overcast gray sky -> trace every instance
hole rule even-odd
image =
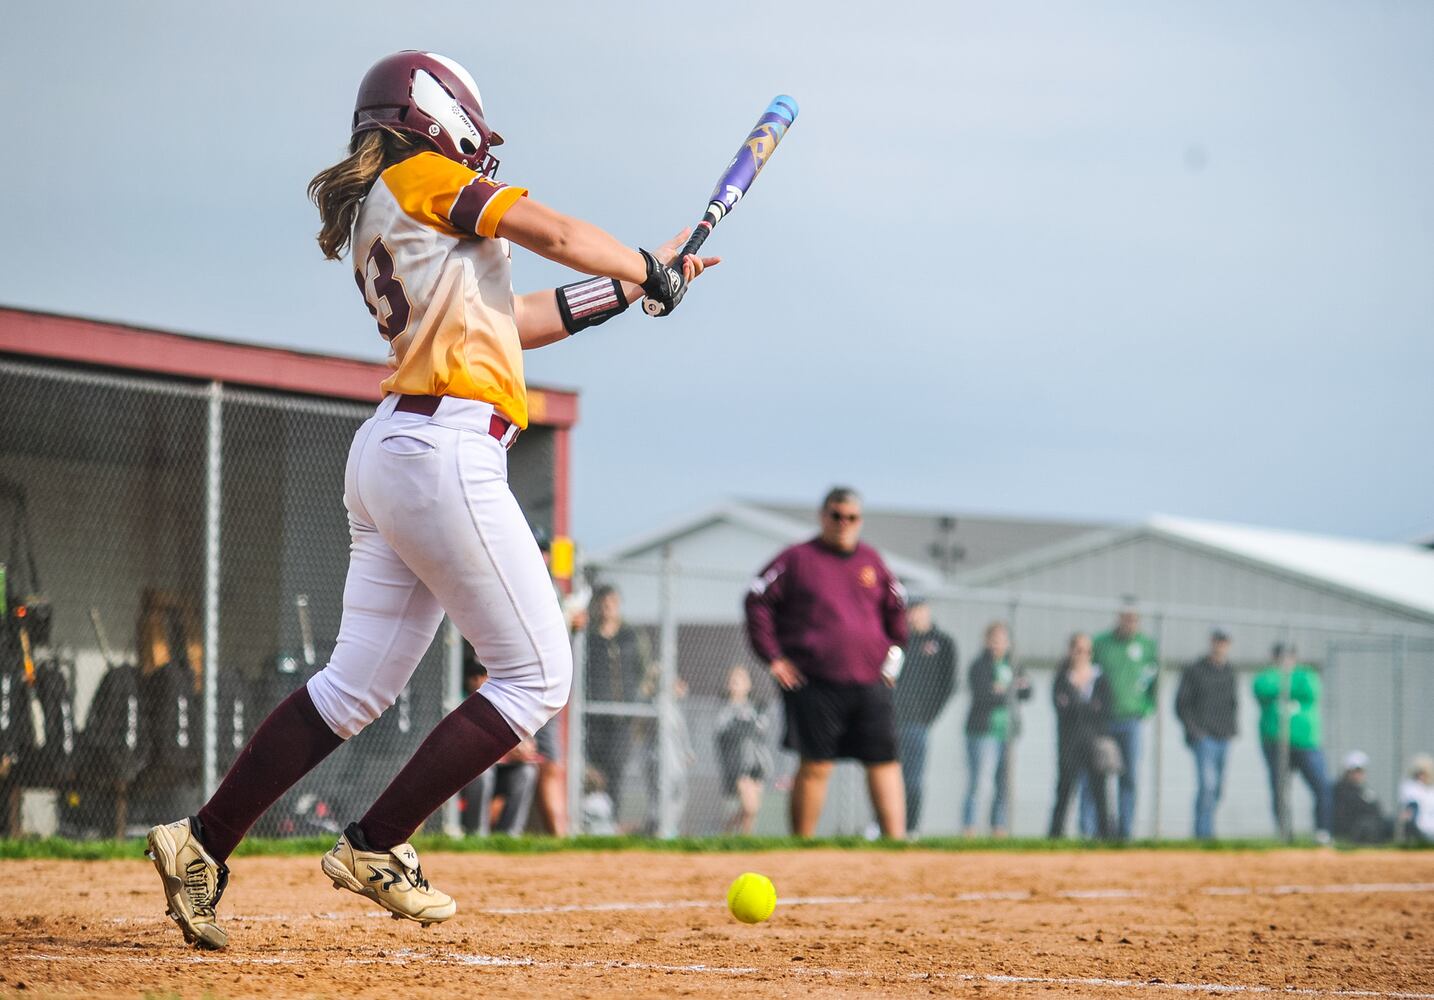
[[[0,166],[1,303],[378,360],[385,352],[345,266],[321,261],[305,183],[343,152],[356,83],[371,61],[397,48],[431,48],[466,63],[482,87],[489,121],[507,136],[499,176],[528,186],[535,197],[649,247],[692,220],[735,147],[773,94],[796,96],[803,112],[759,182],[707,245],[727,261],[701,280],[670,321],[637,313],[528,356],[529,381],[581,389],[582,420],[575,444],[575,514],[579,537],[597,546],[730,494],[814,501],[832,481],[853,483],[876,505],[1133,520],[1155,511],[1393,540],[1434,528],[1434,19],[1434,4],[1419,0],[1186,3],[583,3],[91,3],[11,1],[0,41],[0,101],[11,123]],[[560,269],[518,250],[513,271],[519,292],[568,280]]]

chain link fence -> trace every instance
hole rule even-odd
[[[1120,831],[1123,785],[1129,837],[1188,838],[1197,833],[1197,750],[1175,708],[1183,671],[1210,652],[1214,628],[1230,634],[1228,689],[1233,698],[1235,733],[1221,750],[1224,774],[1209,833],[1224,838],[1312,837],[1325,825],[1347,754],[1365,754],[1363,801],[1374,800],[1391,836],[1398,787],[1412,754],[1434,747],[1428,706],[1434,703],[1434,632],[1416,625],[1295,615],[1271,616],[1240,609],[1142,605],[1138,630],[1147,659],[1133,675],[1150,708],[1122,726],[1099,722],[1097,736],[1120,729],[1119,753],[1081,741],[1079,719],[1061,740],[1054,684],[1074,634],[1095,638],[1097,655],[1130,657],[1131,639],[1098,638],[1114,628],[1121,607],[1110,600],[949,587],[926,593],[933,626],[954,640],[955,686],[949,697],[919,676],[922,637],[913,642],[895,693],[907,785],[921,799],[915,826],[921,835],[998,834],[1045,837],[1051,830],[1063,760],[1072,786],[1063,832],[1068,836],[1099,834],[1091,782],[1103,783],[1112,836]],[[575,729],[584,735],[570,747],[570,770],[585,777],[572,806],[584,831],[703,835],[732,831],[785,834],[795,755],[782,748],[784,717],[781,694],[748,647],[741,609],[749,578],[686,565],[622,563],[587,567],[595,598],[590,622],[576,642]],[[863,771],[849,761],[835,767],[818,834],[873,835],[875,826]],[[997,686],[998,726],[986,710],[972,714],[972,665],[984,650],[991,623],[1004,623],[1012,645],[1003,684],[978,676],[987,709]],[[1276,644],[1298,651],[1286,670],[1274,665]],[[1320,721],[1314,747],[1300,713]],[[913,758],[914,743],[924,744],[924,763]]]
[[[69,837],[131,835],[196,810],[268,711],[325,663],[338,629],[348,554],[347,524],[342,506],[343,474],[351,435],[372,409],[363,405],[159,379],[120,376],[40,363],[0,360],[0,397],[6,400],[6,420],[0,423],[0,597],[5,605],[0,633],[0,834],[53,833]],[[397,705],[297,785],[261,822],[258,834],[334,832],[368,805],[458,696],[455,643],[435,641]]]
[[[53,364],[0,360],[0,574],[0,830],[80,837],[126,835],[195,810],[268,711],[326,662],[339,622],[349,539],[340,500],[351,434],[371,410],[363,405],[156,378],[126,377]],[[895,697],[915,827],[924,835],[999,832],[1031,837],[1049,833],[1062,759],[1072,785],[1066,832],[1095,832],[1076,785],[1100,781],[1112,823],[1120,824],[1122,780],[1131,837],[1188,837],[1197,829],[1197,755],[1174,708],[1182,670],[1208,651],[1212,627],[1229,631],[1237,732],[1228,744],[1212,833],[1222,837],[1310,836],[1316,829],[1316,804],[1353,750],[1366,755],[1364,799],[1375,799],[1387,828],[1410,756],[1434,747],[1427,707],[1434,703],[1434,632],[1411,623],[1252,613],[1240,607],[1144,606],[1139,629],[1151,645],[1134,675],[1150,696],[1150,712],[1125,726],[1117,766],[1094,767],[1093,744],[1061,740],[1052,688],[1071,635],[1107,633],[1120,610],[1109,600],[951,587],[928,594],[932,623],[954,640],[954,694],[920,681],[926,644],[913,642]],[[631,563],[587,567],[593,598],[575,637],[574,711],[567,713],[568,812],[574,832],[647,834],[784,833],[795,757],[784,749],[782,697],[749,651],[741,611],[747,577],[698,567]],[[463,696],[461,641],[445,628],[395,706],[286,795],[255,832],[277,835],[331,832],[366,807],[446,711]],[[865,834],[873,827],[864,776],[857,766],[836,768],[818,833]],[[551,436],[526,433],[514,451],[514,488],[542,525],[551,512]],[[1008,669],[972,684],[972,669],[993,622],[1005,622],[1011,642]],[[971,723],[973,687],[1000,688],[999,711]],[[1289,667],[1268,675],[1276,642],[1299,650]],[[431,826],[458,828],[456,803]],[[1257,679],[1267,704],[1263,739]]]

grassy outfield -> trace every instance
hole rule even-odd
[[[641,837],[613,836],[582,836],[564,839],[548,837],[449,837],[441,835],[418,835],[412,842],[418,850],[499,854],[534,854],[562,852],[650,851],[676,853],[789,851],[817,848],[835,848],[852,850],[957,852],[978,851],[1020,852],[1165,850],[1180,851],[1261,851],[1290,848],[1315,848],[1313,841],[1298,841],[1292,845],[1271,839],[1203,841],[1168,840],[1115,843],[1041,839],[971,839],[956,837],[930,837],[911,842],[871,841],[858,837],[817,838],[720,836],[679,838],[665,841]],[[0,859],[60,859],[83,860],[138,859],[143,856],[144,842],[140,839],[73,841],[56,838],[35,839],[0,839]],[[332,846],[334,837],[278,838],[253,838],[243,841],[235,856],[320,855]],[[1382,845],[1379,849],[1420,849],[1397,845]]]

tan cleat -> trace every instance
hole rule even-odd
[[[456,903],[450,896],[431,887],[423,876],[415,850],[410,844],[404,843],[385,851],[364,850],[356,846],[356,825],[351,824],[332,849],[322,859],[321,866],[336,888],[345,889],[367,897],[390,911],[394,918],[416,920],[425,926],[449,919],[456,913]]]
[[[216,907],[227,885],[229,872],[226,866],[213,860],[194,835],[189,818],[171,824],[153,827],[149,832],[147,853],[161,877],[168,906],[167,913],[179,926],[186,942],[207,949],[221,949],[227,946],[227,932],[218,925],[215,918]]]

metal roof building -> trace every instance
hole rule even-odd
[[[1255,610],[1273,615],[1334,616],[1366,620],[1371,623],[1434,624],[1434,555],[1415,545],[1366,541],[1157,515],[1139,526],[1087,534],[978,568],[963,579],[966,584],[1053,593],[1117,597],[1132,593],[1144,600]]]
[[[666,557],[682,568],[686,580],[678,596],[683,613],[706,621],[735,621],[739,612],[740,586],[784,547],[812,538],[818,531],[817,507],[748,500],[729,500],[690,513],[596,553],[591,560],[625,589],[634,614],[655,615],[656,589],[650,583],[651,571]],[[1086,535],[1104,526],[1100,524],[1035,520],[937,512],[894,511],[867,506],[864,511],[862,540],[873,546],[908,587],[924,591],[962,581],[981,568],[1051,544]]]
[[[863,511],[863,537],[886,554],[933,566],[952,582],[962,582],[980,569],[1021,553],[1069,540],[1109,525],[1101,523],[1028,518],[948,511],[920,511],[867,507]],[[748,500],[750,506],[782,516],[812,532],[817,522],[816,505],[797,505]]]

